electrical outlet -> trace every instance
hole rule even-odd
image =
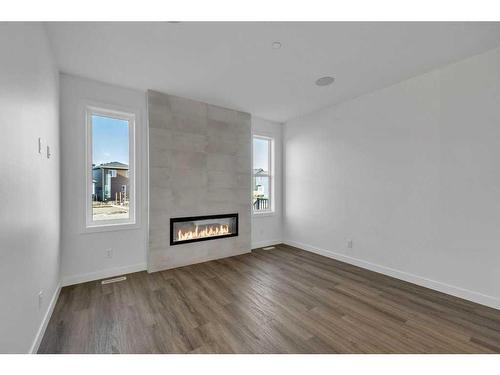
[[[44,293],[44,292],[42,289],[38,294],[38,308],[41,309],[43,305]]]
[[[349,239],[348,241],[347,239],[347,248],[352,249],[353,247],[353,240]]]
[[[113,258],[113,250],[111,249],[106,249],[105,253],[105,257],[109,259]]]

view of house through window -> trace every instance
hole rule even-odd
[[[90,113],[91,144],[91,176],[92,180],[91,199],[91,222],[101,222],[113,220],[126,221],[130,218],[130,195],[129,168],[130,152],[129,148],[130,142],[130,119],[118,117],[113,117],[94,112]]]
[[[253,136],[253,184],[252,203],[254,212],[264,212],[272,210],[271,194],[272,178],[271,164],[272,156],[272,139],[270,138],[258,136]]]

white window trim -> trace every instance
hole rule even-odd
[[[108,231],[126,229],[131,229],[138,226],[136,215],[137,200],[136,193],[136,131],[138,115],[136,111],[126,111],[112,109],[105,105],[101,106],[87,105],[85,108],[85,130],[86,134],[85,141],[85,173],[86,179],[84,221],[84,232],[91,232]],[[129,219],[104,220],[94,221],[92,218],[92,184],[93,180],[92,169],[92,115],[97,115],[125,120],[129,123]]]
[[[269,141],[269,173],[263,176],[269,176],[269,194],[270,206],[268,210],[255,211],[252,204],[252,215],[256,217],[273,216],[275,215],[275,188],[274,190],[275,168],[274,162],[275,156],[274,154],[275,150],[275,139],[273,136],[269,135],[268,135],[261,132],[257,133],[253,133],[252,136],[252,195],[253,193],[253,187],[255,175],[253,172],[253,142],[255,138],[264,140]]]

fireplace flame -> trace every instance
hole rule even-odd
[[[229,234],[229,225],[225,224],[218,225],[212,225],[201,230],[196,226],[194,231],[192,230],[185,231],[179,230],[177,234],[177,241],[181,241],[208,237],[219,236]]]

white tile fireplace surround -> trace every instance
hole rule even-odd
[[[153,91],[148,91],[148,100],[150,152],[150,209],[148,271],[152,272],[239,254],[249,252],[251,248],[251,118],[250,114]],[[171,245],[170,230],[170,219],[175,218],[232,214],[238,213],[238,234],[234,236],[213,239],[209,241],[193,242]]]

